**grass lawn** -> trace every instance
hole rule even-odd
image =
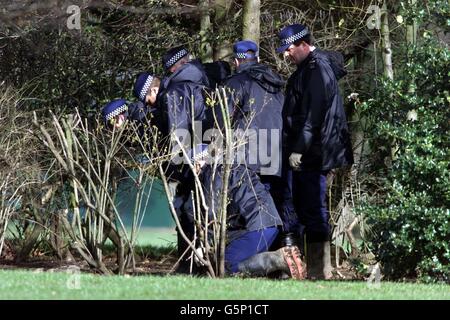
[[[63,272],[36,272],[25,270],[0,270],[0,299],[174,299],[178,300],[185,299],[191,300],[204,299],[293,299],[297,300],[306,299],[450,299],[450,285],[429,285],[421,284],[381,282],[380,288],[370,287],[364,282],[347,282],[343,281],[319,282],[284,280],[242,279],[234,278],[220,279],[196,278],[185,276],[167,276],[163,277],[153,276],[105,276],[89,274],[73,275]]]
[[[432,285],[404,283],[381,282],[379,287],[370,286],[365,282],[336,281],[320,282],[286,280],[248,279],[233,278],[221,279],[196,278],[185,276],[107,276],[88,274],[71,274],[63,271],[53,272],[44,272],[39,270],[11,269],[0,270],[0,299],[164,299],[191,300],[218,299],[222,300],[257,299],[293,299],[297,300],[306,299],[441,299],[450,300],[450,285]],[[166,228],[154,228],[144,227],[139,234],[137,251],[142,250],[156,256],[173,251],[176,245],[176,233],[174,229]]]
[[[137,245],[142,246],[153,245],[151,246],[160,247],[172,246],[176,245],[177,239],[175,228],[159,228],[145,227],[141,227],[140,231],[137,238]]]

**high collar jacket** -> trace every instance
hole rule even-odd
[[[302,154],[302,160],[301,169],[307,171],[328,170],[353,164],[353,157],[348,126],[338,85],[338,79],[346,74],[342,66],[343,62],[342,55],[335,52],[327,52],[316,49],[299,65],[288,81],[286,91],[286,98],[283,110],[283,120],[284,146],[289,154],[293,152]]]
[[[225,82],[229,96],[228,103],[234,129],[241,129],[249,138],[249,142],[247,145],[247,165],[261,175],[281,175],[281,147],[282,127],[283,123],[282,116],[282,111],[284,100],[283,90],[285,83],[281,77],[267,66],[254,62],[249,62],[240,66],[235,74],[228,78]]]

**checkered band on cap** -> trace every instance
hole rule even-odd
[[[249,59],[257,57],[257,54],[250,54],[242,52],[238,52],[240,53],[235,53],[235,57],[239,59],[247,59],[247,58]]]
[[[172,57],[166,62],[165,66],[166,68],[170,68],[172,66],[180,59],[184,56],[188,54],[187,50],[186,49],[182,49],[179,51]]]
[[[309,34],[309,30],[306,28],[303,29],[303,30],[298,33],[291,36],[285,39],[282,39],[281,44],[284,45],[291,44],[302,38],[308,34]]]
[[[206,144],[198,144],[200,145],[196,145],[193,149],[190,150],[189,155],[190,158],[192,162],[196,162],[202,160],[206,160],[209,156],[208,145]]]
[[[127,104],[123,104],[123,105],[115,109],[109,113],[105,115],[106,120],[109,120],[120,114],[128,110]]]
[[[149,75],[146,80],[140,92],[139,96],[140,100],[144,101],[146,95],[151,84],[153,80],[153,76]]]
[[[208,149],[206,149],[201,152],[196,154],[192,157],[192,161],[195,162],[201,160],[203,160],[209,156],[209,154]]]

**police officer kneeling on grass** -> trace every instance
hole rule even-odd
[[[332,270],[330,256],[330,236],[329,215],[326,198],[327,192],[326,182],[329,171],[333,169],[351,165],[353,161],[353,157],[348,126],[338,85],[338,79],[345,75],[342,55],[335,52],[326,52],[318,49],[313,46],[311,35],[307,28],[299,23],[285,27],[279,34],[281,45],[277,52],[282,53],[297,65],[297,69],[288,80],[284,110],[284,133],[290,153],[289,162],[294,171],[293,176],[293,195],[295,208],[301,222],[305,227],[307,248],[306,253],[307,272],[309,277],[315,279],[328,279],[332,277]]]
[[[288,246],[275,251],[268,251],[278,233],[278,227],[282,223],[269,192],[261,182],[256,173],[242,164],[233,164],[230,172],[228,192],[227,221],[227,245],[225,249],[225,266],[228,274],[243,274],[251,276],[265,276],[276,272],[288,275],[296,279],[303,279],[305,275],[305,268],[300,257],[300,252],[296,246]],[[216,161],[212,161],[207,157],[220,157],[220,149],[216,148],[213,156],[203,147],[195,153],[203,158],[194,157],[194,165],[201,170],[200,176],[209,208],[209,218],[211,222],[219,210],[220,201],[222,196],[221,191],[223,183],[220,164],[215,173],[213,168]]]
[[[228,89],[229,99],[228,103],[232,117],[233,127],[242,130],[247,136],[247,141],[245,154],[247,166],[258,174],[262,182],[272,197],[283,222],[283,231],[287,232],[291,231],[293,225],[297,220],[293,207],[292,199],[287,181],[287,171],[282,169],[282,128],[283,124],[282,113],[284,101],[284,90],[285,82],[282,77],[265,64],[260,63],[258,46],[255,42],[248,40],[235,42],[233,49],[236,72],[224,82],[224,86]]]

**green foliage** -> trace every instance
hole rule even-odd
[[[56,114],[63,113],[73,113],[75,106],[84,114],[96,112],[107,102],[117,98],[133,99],[132,90],[135,78],[139,72],[146,71],[162,76],[163,70],[160,58],[165,51],[173,45],[188,44],[195,36],[193,27],[191,31],[186,27],[174,27],[172,22],[178,19],[166,7],[153,1],[147,5],[153,6],[148,15],[135,14],[131,12],[102,8],[94,8],[82,11],[81,30],[68,30],[65,26],[65,20],[61,25],[51,26],[38,24],[32,25],[18,36],[14,32],[0,28],[0,33],[10,34],[10,37],[0,37],[0,45],[2,49],[0,56],[0,78],[17,88],[25,87],[23,95],[27,97],[23,104],[29,109],[53,110]],[[164,13],[162,17],[157,15]]]
[[[450,2],[447,0],[430,0],[425,3],[422,1],[416,1],[415,4],[410,0],[408,1],[400,1],[400,12],[405,18],[407,24],[412,24],[414,20],[419,23],[428,23],[433,21],[444,29],[448,32],[450,25]]]
[[[450,110],[449,85],[450,51],[445,45],[430,38],[426,38],[417,48],[402,48],[398,61],[404,61],[397,69],[395,81],[383,80],[375,91],[373,97],[361,105],[362,112],[370,122],[368,132],[373,153],[371,168],[377,171],[382,183],[378,188],[373,188],[377,195],[361,205],[360,209],[367,217],[372,229],[369,238],[374,252],[382,263],[385,275],[393,279],[416,276],[425,281],[435,280],[450,282],[450,170],[449,166],[450,154],[449,144],[450,140],[449,129]]]

